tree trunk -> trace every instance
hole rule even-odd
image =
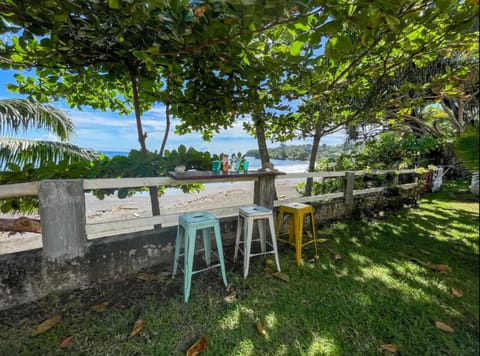
[[[263,119],[258,114],[254,114],[253,116],[255,124],[257,141],[262,168],[267,168],[270,162],[266,140],[265,131],[263,124]]]
[[[147,156],[146,140],[147,134],[143,132],[139,102],[138,97],[138,79],[135,72],[131,71],[130,75],[131,79],[133,98],[138,139],[143,156],[146,158]],[[158,198],[158,189],[155,185],[149,188],[150,198],[151,202],[152,214],[154,216],[160,215],[160,210]]]
[[[255,203],[273,209],[273,201],[279,198],[278,197],[276,190],[274,177],[264,177],[261,184],[260,181],[255,183],[254,196]],[[256,135],[262,167],[263,169],[271,167],[266,140],[265,129],[263,124],[263,120],[259,114],[253,114],[256,130]]]
[[[314,172],[315,166],[316,161],[321,139],[323,135],[323,127],[324,126],[320,125],[320,119],[316,127],[314,137],[313,135],[312,149],[309,161],[308,168],[308,172]],[[304,196],[311,196],[312,194],[313,182],[313,178],[307,178],[305,188]]]
[[[171,123],[170,118],[170,104],[168,103],[166,103],[166,126],[164,136],[159,152],[159,157],[163,157],[164,152],[168,138]]]

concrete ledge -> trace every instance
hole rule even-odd
[[[83,256],[68,260],[54,261],[44,256],[42,249],[32,250],[9,254],[0,255],[0,311],[36,300],[56,291],[66,291],[85,287],[94,282],[112,278],[121,279],[153,265],[164,265],[169,270],[173,265],[174,242],[176,235],[176,227],[171,227],[158,230],[153,230],[108,237],[90,241]],[[230,253],[235,237],[233,231],[236,227],[236,218],[221,219],[222,237],[224,241],[225,254]]]

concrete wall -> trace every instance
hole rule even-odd
[[[38,249],[5,255],[0,255],[0,310],[6,309],[41,298],[52,292],[76,289],[87,286],[93,282],[114,278],[121,279],[133,274],[144,268],[155,265],[164,265],[167,270],[171,270],[173,264],[174,242],[176,231],[176,227],[170,227],[158,231],[154,230],[108,237],[91,241],[87,245],[84,255],[67,260],[53,260],[45,257],[42,249]],[[233,253],[234,234],[232,232],[237,220],[232,218],[221,221],[222,236],[224,243],[225,255]]]

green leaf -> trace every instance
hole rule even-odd
[[[300,53],[304,45],[304,42],[298,41],[294,41],[296,42],[293,42],[291,47],[290,49],[290,53],[292,56],[296,56],[300,55]]]
[[[121,0],[108,0],[108,6],[112,9],[119,9],[121,8],[120,1]]]
[[[128,195],[129,189],[127,188],[122,188],[118,190],[118,197],[119,199],[123,199],[127,197]]]
[[[353,43],[351,39],[348,35],[344,35],[344,36],[339,37],[335,45],[335,49],[341,52],[347,52],[353,49],[354,47]]]

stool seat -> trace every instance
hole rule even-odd
[[[248,207],[243,207],[239,208],[239,213],[237,225],[235,250],[234,255],[234,263],[240,250],[244,257],[243,270],[244,278],[247,277],[249,270],[249,262],[251,257],[270,254],[274,254],[275,261],[277,269],[280,271],[280,266],[276,241],[274,234],[275,230],[272,210],[262,206],[252,206]],[[257,253],[251,253],[252,242],[260,241],[261,252]],[[260,238],[256,239],[252,239],[253,231],[254,221],[257,221],[258,229]],[[266,229],[265,222],[268,220],[271,242],[266,242]],[[241,239],[242,225],[243,223],[243,242]],[[243,245],[243,249],[239,248],[242,243]],[[270,248],[271,249],[267,250],[267,243]]]
[[[293,203],[282,204],[279,208],[277,223],[276,238],[280,241],[284,241],[295,247],[296,251],[296,261],[297,265],[301,265],[302,255],[302,248],[307,245],[312,244],[314,245],[315,256],[317,253],[317,242],[313,206],[306,204],[293,202]],[[310,218],[312,240],[304,242],[303,240],[304,220],[306,215]],[[288,225],[289,230],[288,233],[281,233],[283,218],[285,214],[289,214]],[[288,241],[281,239],[282,236],[288,234]]]
[[[179,256],[183,256],[184,260],[184,265],[183,269],[184,275],[184,300],[187,304],[190,295],[191,283],[191,279],[193,274],[199,273],[215,267],[220,267],[224,285],[227,286],[227,282],[219,223],[217,217],[207,212],[194,212],[196,213],[181,214],[179,218],[175,248],[174,264],[173,268],[172,279],[175,275],[178,267]],[[193,270],[193,265],[194,255],[196,251],[205,251],[205,261],[208,267],[198,270]],[[198,230],[202,231],[203,245],[203,249],[195,249],[196,236]],[[212,251],[209,230],[214,229],[217,252]],[[211,256],[212,254],[218,257],[219,263],[211,266]],[[183,239],[183,253],[180,253],[182,243]]]

